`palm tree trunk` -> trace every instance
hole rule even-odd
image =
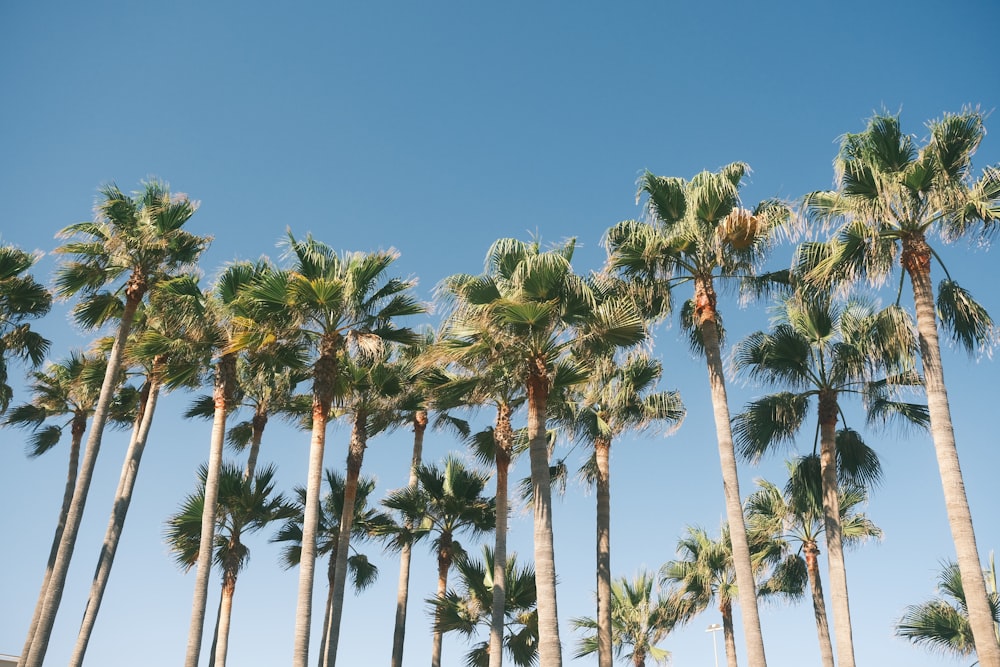
[[[215,659],[213,667],[225,667],[228,653],[228,642],[234,594],[237,581],[235,572],[227,571],[224,575],[224,583],[222,587]]]
[[[94,472],[104,430],[109,414],[109,410],[114,393],[119,383],[125,344],[142,295],[130,295],[126,302],[108,361],[98,401],[94,411],[92,423],[71,504],[48,586],[44,595],[45,599],[28,655],[19,662],[19,667],[41,667],[47,650],[55,620],[64,590],[67,576]]]
[[[204,627],[215,535],[219,479],[221,471],[227,414],[231,404],[234,387],[236,357],[232,354],[222,355],[217,365],[214,389],[214,413],[210,441],[210,450],[204,494],[204,501],[193,603],[185,663],[185,667],[198,667]]]
[[[855,667],[855,661],[845,561],[842,540],[841,515],[839,501],[836,450],[836,427],[838,411],[836,392],[825,390],[819,395],[819,413],[821,445],[821,471],[824,523],[826,538],[828,568],[836,645],[837,662],[842,667]]]
[[[538,651],[540,667],[562,667],[561,643],[559,637],[553,535],[548,443],[546,433],[546,414],[549,382],[543,358],[534,361],[527,383],[529,449],[533,495],[533,533],[539,637]]]
[[[941,479],[949,524],[956,550],[957,561],[965,592],[969,618],[979,663],[983,667],[1000,667],[1000,645],[994,632],[991,609],[988,599],[969,506],[958,456],[942,364],[930,272],[930,252],[925,240],[910,240],[903,244],[902,265],[909,274],[912,284],[921,357],[933,441]]]
[[[333,597],[335,582],[336,550],[334,549],[330,556],[327,569],[327,578],[328,590],[324,616],[323,634],[321,640],[321,649],[317,667],[328,667],[330,656],[330,646],[329,635],[332,619],[332,613]]]
[[[334,596],[331,611],[331,624],[328,641],[330,646],[327,667],[335,667],[336,657],[339,641],[339,633],[342,616],[350,547],[351,532],[350,528],[353,524],[356,497],[366,442],[367,412],[360,408],[356,411],[347,460],[343,506],[337,545],[335,575]]]
[[[148,396],[145,401],[145,407],[141,414],[141,423],[127,451],[111,515],[96,569],[88,601],[74,651],[69,663],[70,667],[81,667],[101,605],[129,508],[139,467],[147,440],[159,392],[159,361],[154,361],[153,368],[148,381]]]
[[[252,419],[252,434],[246,469],[243,477],[248,480],[252,480],[255,472],[258,457],[264,430],[268,421],[268,417],[266,409],[259,406]]]
[[[767,667],[759,615],[755,587],[738,480],[738,473],[735,454],[715,310],[716,296],[711,283],[698,278],[695,293],[696,313],[706,356],[723,482],[727,518],[730,528],[734,568],[744,629],[748,662],[751,667]]]
[[[834,667],[834,656],[828,624],[827,616],[818,563],[818,549],[815,543],[806,543],[803,548],[805,555],[818,637],[822,663],[824,667]]]
[[[398,587],[391,661],[391,667],[402,667],[408,599],[408,590],[412,552],[412,543],[408,540],[401,546],[400,561],[400,570]],[[428,421],[428,416],[426,410],[420,410],[415,413],[413,421],[414,427],[414,437],[408,483],[408,487],[412,489],[416,487],[417,481],[416,472],[422,461],[422,450],[424,436]],[[412,529],[412,521],[407,520],[405,526],[408,531]]]
[[[215,667],[219,636],[219,626],[221,621],[222,607],[223,602],[220,594],[219,604],[217,608],[217,613],[215,625],[208,663],[208,667]]]
[[[447,580],[451,562],[452,537],[450,533],[442,532],[439,540],[438,553],[438,569],[437,598],[440,602],[445,598],[447,591]],[[443,632],[440,626],[440,608],[435,614],[435,621],[433,631],[431,667],[441,667],[441,662],[443,639]]]
[[[69,455],[67,478],[65,483],[63,500],[47,563],[39,596],[33,615],[24,647],[20,658],[23,662],[27,658],[42,610],[46,590],[48,586],[71,503],[78,473],[81,444],[86,425],[87,418],[86,413],[81,411],[74,414],[71,426],[71,441]]]
[[[719,605],[722,617],[725,649],[727,667],[738,667],[734,632],[734,628],[731,602],[727,600]]]
[[[489,667],[502,667],[506,603],[506,583],[509,469],[513,442],[513,433],[510,421],[512,409],[508,404],[501,404],[498,408],[496,426],[494,430],[496,473],[496,512],[492,599],[489,647]]]
[[[299,578],[293,653],[293,667],[308,667],[308,656],[310,635],[313,587],[315,570],[316,550],[327,419],[329,414],[336,371],[335,349],[330,341],[324,339],[321,343],[321,354],[315,365],[312,406],[312,427],[303,520]]]
[[[612,626],[611,603],[610,546],[610,481],[609,456],[611,443],[609,438],[599,438],[594,442],[597,473],[596,487],[597,519],[597,617],[598,661],[599,667],[612,667]]]

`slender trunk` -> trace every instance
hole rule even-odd
[[[319,667],[328,667],[330,656],[330,646],[329,635],[332,618],[332,614],[333,596],[335,583],[336,547],[330,554],[327,570],[327,577],[328,589],[324,615],[323,635],[321,641],[321,648],[318,664]]]
[[[42,610],[46,590],[48,586],[71,503],[79,467],[79,458],[83,434],[85,432],[87,416],[86,412],[78,410],[74,414],[71,424],[71,439],[69,455],[67,477],[64,489],[64,496],[46,567],[46,571],[33,615],[24,647],[20,658],[22,662],[27,658]]]
[[[722,615],[725,651],[727,664],[727,667],[738,667],[737,660],[732,609],[732,603],[728,600],[720,604],[720,610]]]
[[[391,667],[402,667],[408,599],[408,590],[412,552],[412,542],[408,539],[402,544],[400,556],[400,568],[395,617],[391,662]],[[415,413],[413,421],[414,427],[414,437],[408,483],[409,488],[414,489],[417,483],[416,472],[422,461],[422,450],[424,436],[428,422],[428,416],[426,410],[420,410]],[[405,523],[405,528],[408,532],[413,529],[412,522],[408,518]]]
[[[821,470],[823,505],[829,580],[836,646],[837,661],[840,667],[855,667],[853,640],[845,562],[842,539],[841,513],[839,504],[836,450],[836,427],[838,411],[837,394],[832,390],[822,390],[819,397],[819,412],[821,447]]]
[[[252,433],[247,465],[244,475],[244,479],[252,480],[255,473],[256,466],[264,430],[267,424],[268,420],[267,408],[263,406],[258,406],[252,419]]]
[[[222,588],[214,667],[225,667],[227,659],[229,635],[234,594],[237,581],[237,574],[231,567],[227,567],[227,571],[223,574],[224,580]]]
[[[744,631],[749,667],[767,667],[759,615],[754,580],[738,481],[738,473],[734,448],[716,317],[716,296],[711,282],[698,278],[695,293],[696,316],[706,356],[723,481],[727,519],[730,527],[733,559]]]
[[[335,574],[334,596],[331,611],[331,625],[329,635],[330,648],[329,652],[328,667],[335,667],[346,584],[347,562],[350,549],[351,527],[354,521],[354,512],[359,480],[366,443],[367,412],[362,408],[356,410],[347,460],[347,472],[345,478],[344,500],[337,546]]]
[[[819,550],[814,542],[804,544],[803,549],[805,556],[819,643],[822,663],[824,667],[834,667],[834,657],[827,617],[825,603],[820,576],[818,561]]]
[[[208,667],[215,667],[219,635],[219,627],[221,619],[222,609],[222,599],[220,594],[219,606],[218,604],[215,626],[213,634],[213,640],[211,645],[209,658]]]
[[[138,294],[130,291],[108,360],[106,371],[98,401],[94,411],[92,423],[71,504],[48,586],[44,594],[45,599],[28,655],[19,662],[19,667],[40,667],[46,654],[55,620],[64,590],[69,566],[75,546],[84,510],[113,396],[119,382],[125,344],[137,309],[142,298],[141,290]]]
[[[562,667],[561,644],[559,634],[556,588],[548,443],[546,432],[546,418],[547,402],[550,386],[544,359],[535,359],[527,381],[528,404],[528,426],[529,448],[533,494],[533,532],[539,638],[538,651],[540,667]]]
[[[186,656],[185,667],[198,667],[204,627],[215,535],[219,480],[221,472],[227,414],[231,407],[235,381],[236,355],[228,354],[222,356],[217,364],[213,395],[214,405],[213,423],[210,438],[210,449],[204,494],[204,499],[199,548],[196,569],[196,576]]]
[[[496,426],[494,430],[496,473],[496,514],[491,615],[489,647],[489,667],[502,667],[506,601],[507,532],[508,528],[508,477],[513,445],[513,432],[510,421],[512,409],[508,404],[500,404],[498,408]]]
[[[948,519],[967,602],[969,621],[972,631],[978,660],[981,667],[1000,667],[1000,646],[996,637],[973,525],[956,446],[940,351],[930,268],[930,250],[924,239],[907,239],[903,246],[902,264],[910,277],[913,291],[920,350],[933,441],[943,488]]]
[[[153,365],[153,369],[148,382],[148,394],[141,417],[140,425],[127,451],[111,515],[97,565],[88,601],[74,651],[69,663],[70,667],[78,667],[82,665],[111,571],[126,517],[131,501],[138,470],[147,440],[159,392],[159,366],[162,360],[156,360]]]
[[[336,343],[328,338],[321,340],[321,354],[315,365],[314,372],[312,408],[312,427],[300,556],[298,591],[293,653],[293,667],[307,667],[310,635],[313,585],[314,581],[317,537],[320,509],[320,501],[327,420],[329,414],[336,375]]]
[[[438,570],[437,597],[439,601],[445,598],[447,591],[447,579],[452,560],[452,535],[447,532],[442,532],[439,542],[438,551]],[[431,667],[441,667],[441,661],[443,638],[443,632],[440,626],[440,608],[435,613],[432,644]]]
[[[597,517],[597,618],[598,660],[599,667],[612,667],[612,631],[610,553],[610,481],[609,458],[611,443],[610,438],[600,437],[594,442],[597,472],[596,489]]]

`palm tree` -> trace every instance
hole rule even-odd
[[[946,241],[968,234],[993,232],[1000,218],[1000,168],[987,168],[981,178],[974,182],[971,159],[986,132],[982,112],[967,110],[929,123],[930,140],[918,148],[912,136],[902,133],[898,116],[874,115],[863,133],[844,135],[836,162],[838,190],[812,193],[805,198],[809,212],[820,221],[841,224],[832,243],[810,245],[807,254],[812,269],[808,277],[829,280],[864,278],[874,282],[887,278],[897,264],[909,277],[912,289],[930,423],[958,565],[969,590],[968,605],[979,660],[985,667],[1000,667],[1000,645],[992,631],[991,617],[972,521],[958,457],[944,377],[937,326],[939,321],[954,339],[970,351],[989,340],[993,324],[988,315],[952,277],[946,268],[936,299],[931,280],[931,259],[941,259],[930,243],[934,234]]]
[[[383,501],[384,505],[401,513],[415,524],[421,523],[434,534],[433,547],[437,555],[438,572],[437,601],[446,597],[448,572],[457,555],[464,551],[455,536],[463,532],[475,534],[485,533],[495,526],[495,500],[482,495],[488,480],[486,475],[468,468],[452,455],[445,460],[443,467],[421,465],[417,471],[418,484],[415,489],[407,487],[392,493]],[[434,631],[431,663],[433,667],[440,667],[443,633],[442,629],[435,627]]]
[[[50,342],[31,329],[27,321],[44,316],[51,308],[51,294],[29,274],[25,273],[36,261],[36,257],[10,245],[1,245],[0,250],[0,414],[4,413],[12,400],[13,390],[8,384],[7,359],[9,355],[29,360],[34,367],[40,365],[50,346]]]
[[[837,448],[839,421],[844,417],[839,403],[844,395],[861,395],[871,419],[899,414],[922,426],[926,419],[926,408],[891,400],[886,390],[899,385],[917,385],[921,380],[912,369],[916,343],[905,312],[895,306],[879,310],[860,300],[837,302],[827,293],[798,292],[785,299],[776,315],[774,328],[770,332],[757,331],[738,343],[734,352],[734,367],[753,378],[793,388],[755,400],[733,421],[737,448],[745,458],[756,461],[775,444],[792,442],[805,420],[811,401],[816,399],[818,422],[817,431],[822,478],[822,501],[838,662],[845,667],[855,667],[854,651],[838,502],[838,459],[841,477],[875,481],[880,471],[875,453],[858,438],[840,440],[857,446]]]
[[[790,218],[787,207],[773,200],[761,202],[753,211],[742,208],[738,190],[749,167],[736,161],[715,172],[702,172],[689,181],[646,173],[640,178],[639,195],[648,194],[646,209],[651,222],[625,221],[608,230],[609,265],[635,284],[652,315],[664,315],[670,307],[669,289],[680,282],[692,282],[695,296],[685,304],[681,314],[682,326],[691,333],[692,345],[706,356],[722,474],[727,518],[732,532],[733,551],[750,666],[765,667],[766,662],[741,501],[721,353],[722,335],[715,283],[716,279],[750,279],[776,232],[786,226]]]
[[[293,515],[296,509],[280,494],[274,495],[275,467],[269,466],[255,473],[253,479],[247,479],[240,467],[234,464],[222,464],[220,472],[217,499],[218,509],[215,515],[213,559],[222,574],[222,591],[214,657],[211,663],[214,667],[224,667],[227,659],[229,631],[233,599],[238,577],[249,562],[250,549],[243,541],[243,537],[263,529],[273,521],[285,519]],[[202,465],[199,471],[199,488],[186,498],[179,511],[168,519],[166,534],[167,543],[178,564],[186,571],[198,563],[206,498],[204,493],[209,473],[208,465]]]
[[[612,644],[615,657],[622,658],[636,667],[645,667],[647,656],[659,665],[669,663],[670,652],[657,646],[671,631],[690,617],[690,604],[680,596],[671,596],[654,598],[653,591],[656,576],[641,570],[632,581],[624,577],[615,580],[611,587]],[[587,656],[600,651],[600,620],[584,617],[572,619],[573,628],[593,631],[580,640],[575,658]]]
[[[63,592],[114,391],[119,381],[125,345],[136,313],[144,298],[165,279],[179,274],[194,264],[210,239],[191,234],[181,229],[198,207],[184,195],[171,194],[167,186],[157,180],[145,183],[143,192],[129,197],[113,184],[101,188],[102,199],[96,208],[94,221],[75,224],[62,230],[59,236],[72,239],[56,251],[74,257],[58,269],[55,292],[62,298],[82,294],[84,298],[73,310],[77,322],[87,327],[97,327],[114,317],[118,323],[100,394],[93,418],[71,505],[36,633],[29,651],[21,656],[20,667],[39,667],[44,659]]]
[[[328,588],[323,637],[321,644],[323,648],[318,663],[321,667],[328,665],[329,653],[329,632],[338,558],[337,553],[346,487],[344,476],[329,468],[324,472],[328,490],[322,499],[317,546],[318,556],[329,555],[329,562],[327,570]],[[356,549],[357,542],[382,535],[393,528],[392,518],[367,504],[376,484],[373,478],[361,477],[358,482],[352,517],[352,553],[346,561],[354,589],[359,592],[374,583],[378,575],[378,568]],[[286,544],[282,551],[282,562],[285,567],[294,567],[300,563],[301,555],[306,488],[296,486],[297,505],[295,513],[289,517],[271,541]]]
[[[976,647],[970,625],[965,591],[958,566],[955,562],[944,562],[938,577],[938,590],[942,595],[920,604],[908,606],[904,614],[896,624],[896,634],[915,644],[958,657],[975,656]],[[989,569],[985,572],[988,588],[987,592],[992,614],[994,634],[1000,638],[1000,597],[998,593],[995,563],[991,552]]]
[[[809,581],[822,661],[826,667],[834,667],[834,655],[829,630],[818,561],[820,539],[825,537],[829,551],[830,535],[825,518],[824,494],[819,478],[802,484],[800,477],[812,473],[819,477],[819,465],[810,465],[808,461],[803,464],[801,460],[789,465],[790,483],[784,493],[772,483],[765,480],[757,480],[758,490],[748,497],[746,505],[747,521],[751,533],[760,533],[767,539],[776,541],[786,553],[791,553],[791,544],[798,544],[797,553],[782,562],[784,577],[805,570]],[[850,544],[881,536],[881,530],[863,514],[856,512],[856,508],[867,500],[867,494],[861,485],[839,486],[838,495],[838,530],[844,543]],[[846,654],[840,643],[838,634],[838,654]]]
[[[449,589],[443,598],[434,598],[435,627],[443,633],[457,632],[470,640],[478,635],[478,628],[485,627],[489,633],[487,639],[476,644],[467,655],[465,663],[471,667],[488,667],[492,659],[494,592],[497,584],[493,577],[495,562],[492,550],[484,544],[482,560],[466,556],[455,560],[454,566],[459,578],[459,589]],[[534,570],[529,566],[519,567],[515,553],[510,553],[506,561],[505,576],[506,587],[501,622],[501,649],[517,667],[531,667],[537,661],[538,631]]]
[[[27,655],[42,609],[44,598],[71,503],[78,473],[80,451],[87,424],[97,402],[104,373],[105,360],[101,356],[74,352],[67,359],[49,365],[44,371],[32,373],[31,391],[35,395],[31,402],[15,406],[6,417],[4,424],[32,429],[32,435],[28,443],[28,455],[35,458],[52,449],[60,440],[64,430],[68,427],[70,434],[68,469],[62,504],[38,601],[36,605],[23,653]],[[131,387],[124,387],[112,405],[111,423],[117,426],[124,426],[132,422],[132,416],[127,407],[136,403],[136,390]],[[64,419],[63,423],[44,425],[52,419]]]
[[[399,254],[394,251],[338,254],[325,244],[309,236],[299,242],[289,230],[287,244],[292,263],[291,268],[269,273],[251,287],[250,294],[261,317],[284,318],[310,346],[312,353],[312,428],[309,460],[293,656],[293,667],[307,667],[320,493],[327,426],[339,373],[339,359],[347,346],[371,353],[379,351],[387,341],[408,341],[413,337],[408,329],[396,327],[395,320],[399,317],[421,313],[425,309],[409,293],[413,281],[386,277],[386,271]],[[334,601],[333,646],[339,635],[339,607]],[[353,494],[352,481],[348,476],[348,495]],[[354,510],[350,501],[345,503],[345,512]],[[346,549],[338,557],[347,558]]]
[[[587,440],[593,446],[595,469],[597,516],[597,651],[599,667],[611,667],[613,625],[610,532],[610,453],[612,441],[627,431],[641,431],[660,425],[667,427],[678,426],[683,419],[685,410],[678,391],[654,391],[662,375],[662,364],[644,352],[635,352],[620,362],[609,356],[597,360],[588,382],[573,402],[570,426],[578,438]]]
[[[546,424],[547,406],[555,368],[574,348],[584,361],[597,351],[633,346],[646,338],[645,323],[631,299],[603,291],[600,282],[574,275],[571,264],[576,242],[572,240],[543,253],[538,242],[525,243],[511,238],[496,241],[487,254],[486,273],[480,276],[458,275],[446,279],[445,288],[454,298],[460,321],[477,323],[469,328],[452,325],[451,337],[474,348],[486,335],[491,346],[495,345],[513,372],[521,377],[527,393],[529,449],[534,517],[534,546],[540,634],[539,658],[542,667],[561,667],[562,659],[557,616],[548,441]],[[581,366],[574,372],[578,383],[587,377]]]
[[[138,321],[134,338],[126,349],[126,363],[143,366],[146,378],[121,474],[84,615],[70,662],[71,667],[81,667],[102,602],[133,494],[135,483],[161,389],[173,389],[196,384],[200,373],[207,364],[207,353],[211,346],[204,341],[204,310],[203,295],[194,276],[182,276],[162,283]]]

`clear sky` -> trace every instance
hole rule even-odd
[[[418,277],[423,299],[446,274],[480,271],[487,247],[498,237],[578,238],[577,271],[598,269],[604,258],[600,237],[612,223],[641,215],[633,197],[641,170],[684,177],[740,159],[755,170],[743,191],[748,204],[774,195],[794,202],[806,192],[831,186],[838,136],[859,130],[877,110],[901,111],[905,129],[923,138],[925,121],[970,104],[991,113],[1000,103],[996,42],[1000,5],[990,0],[883,2],[425,2],[3,3],[0,10],[0,239],[29,250],[52,251],[57,229],[89,218],[98,186],[112,180],[128,191],[155,175],[202,203],[189,229],[215,238],[202,263],[206,284],[228,260],[281,255],[274,245],[289,227],[299,237],[309,232],[340,250],[399,249],[396,273]],[[179,418],[191,396],[177,393],[160,402],[122,542],[87,658],[92,665],[174,666],[183,659],[195,576],[177,571],[162,541],[163,521],[194,488],[196,466],[207,458],[209,426]],[[661,566],[689,523],[717,530],[725,510],[704,363],[692,358],[674,327],[658,331],[655,349],[667,368],[664,386],[682,391],[688,418],[675,436],[622,439],[612,453],[612,570],[615,577]],[[939,560],[954,557],[931,442],[922,434],[866,432],[881,454],[887,478],[867,509],[886,537],[846,555],[859,664],[967,665],[927,654],[893,637],[892,624],[906,606],[931,596]],[[0,653],[19,653],[38,591],[63,490],[65,447],[28,462],[21,431],[0,429],[0,526],[5,542],[0,573]],[[1000,547],[997,431],[991,417],[998,395],[996,362],[948,351],[945,364],[961,460],[982,554]],[[253,557],[237,588],[230,647],[231,665],[282,665],[291,659],[297,572],[278,569],[275,550],[263,534],[252,542]],[[575,641],[568,619],[594,613],[594,496],[575,483],[555,506],[556,563],[565,660],[569,663]],[[109,513],[127,436],[112,432],[105,440],[49,655],[50,665],[65,662],[71,650]],[[347,596],[339,665],[388,664],[398,563],[369,546],[383,573],[377,586],[359,597]],[[819,657],[811,607],[806,602],[762,607],[764,640],[771,665],[817,664]],[[435,566],[425,547],[416,548],[405,662],[416,665],[430,659],[429,617],[421,601],[434,593]],[[962,247],[945,252],[954,276],[1000,318],[995,251]],[[261,460],[277,463],[283,490],[302,482],[307,464],[308,435],[275,425],[267,434]],[[372,440],[364,468],[379,479],[378,495],[407,482],[408,432]],[[712,639],[704,629],[721,618],[711,610],[665,640],[677,667],[712,665]],[[37,327],[54,341],[53,359],[89,345],[90,335],[74,329],[62,304]],[[721,302],[731,343],[768,324],[763,305],[740,312],[731,294]],[[993,114],[975,166],[1000,163],[1000,120]],[[521,512],[511,521],[511,544],[525,559],[531,555],[530,515]],[[777,460],[740,471],[744,497],[761,474],[782,484],[783,463]],[[343,468],[348,431],[332,427],[326,465]],[[424,454],[432,462],[458,446],[445,434],[431,434]],[[729,397],[734,412],[762,389],[732,384]],[[318,576],[312,655],[316,655],[325,585]],[[462,665],[463,642],[447,638],[443,663]],[[37,274],[48,281],[55,265],[51,253],[38,262]],[[788,264],[788,247],[775,253],[773,267]]]

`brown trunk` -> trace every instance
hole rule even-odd
[[[597,613],[598,663],[599,667],[612,667],[612,624],[611,601],[610,538],[610,481],[609,458],[611,443],[610,438],[596,438],[594,445],[597,471],[596,489],[597,535]]]
[[[268,421],[267,407],[262,405],[258,405],[251,422],[252,427],[251,440],[246,469],[244,475],[244,479],[251,480],[254,476],[260,448],[264,431]]]
[[[508,404],[499,404],[494,433],[496,476],[496,515],[490,636],[489,643],[489,667],[502,667],[505,620],[508,511],[508,476],[513,447],[513,433],[510,421],[512,409]]]
[[[731,601],[727,600],[719,604],[722,617],[725,649],[727,667],[738,667],[735,640],[732,607]]]
[[[226,569],[222,589],[220,606],[219,623],[217,634],[215,660],[213,667],[225,667],[227,658],[228,647],[233,601],[237,579],[236,566],[231,564]]]
[[[732,434],[715,308],[716,296],[711,281],[698,277],[695,284],[696,323],[701,333],[707,362],[722,474],[727,518],[730,528],[734,569],[739,593],[739,602],[742,615],[748,661],[750,667],[767,667],[759,615],[754,580],[738,481],[738,472]]]
[[[335,583],[336,546],[330,554],[327,570],[328,591],[324,615],[323,631],[320,644],[321,648],[319,658],[317,663],[319,667],[326,667],[328,663],[330,651],[329,632],[331,626],[333,595]]]
[[[969,620],[973,635],[978,660],[981,667],[1000,667],[1000,647],[995,632],[969,506],[958,456],[941,358],[930,269],[930,249],[924,238],[911,238],[904,241],[901,261],[911,280],[913,290],[920,349],[932,436],[941,479],[949,524],[956,550],[957,560],[966,597]]]
[[[819,551],[815,542],[809,542],[803,546],[811,592],[822,663],[826,667],[834,667],[834,658],[827,618],[825,604],[821,582],[818,561]]]
[[[447,532],[442,532],[439,539],[438,554],[438,570],[437,597],[439,601],[444,599],[447,592],[447,582],[448,574],[452,561],[452,535]],[[440,627],[440,614],[438,610],[435,614],[433,633],[431,667],[441,667],[441,662],[443,638],[443,633]]]

